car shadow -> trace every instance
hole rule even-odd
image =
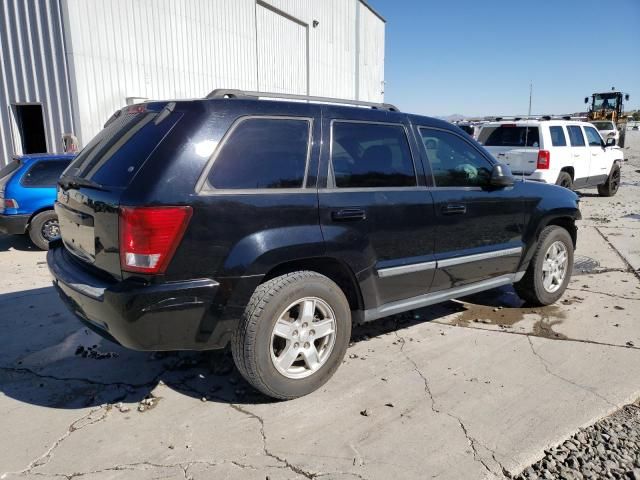
[[[274,401],[253,389],[242,377],[236,369],[229,351],[201,352],[138,352],[129,350],[100,337],[85,327],[68,311],[51,286],[18,292],[0,294],[0,316],[3,320],[3,349],[0,353],[0,393],[19,401],[45,407],[61,409],[75,409],[122,402],[130,408],[150,408],[154,403],[154,390],[160,383],[188,396],[215,402],[246,404],[270,403]],[[465,311],[463,303],[452,301],[353,327],[352,345],[414,325],[439,319],[450,314]],[[507,307],[513,304],[509,290],[503,288],[490,293],[470,297],[472,301]]]
[[[22,251],[41,251],[36,247],[34,246],[27,235],[8,235],[0,234],[0,252],[4,251],[8,251],[12,249]]]

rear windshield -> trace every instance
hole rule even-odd
[[[158,116],[158,112],[130,113],[124,112],[110,123],[81,151],[76,159],[63,174],[63,175],[87,179],[106,186],[121,187],[127,186],[144,162],[161,142],[171,129],[177,122],[181,115],[174,113],[156,125],[154,119]]]
[[[539,147],[539,131],[538,127],[507,126],[503,125],[498,127],[484,127],[480,135],[479,142],[487,146],[522,147]]]
[[[613,130],[614,128],[613,124],[610,122],[591,122],[597,129],[601,131],[606,130]]]
[[[5,166],[0,169],[0,180],[5,179],[5,177],[8,177],[19,168],[21,164],[20,164],[19,160],[15,159],[9,163]]]

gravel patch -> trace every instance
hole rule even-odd
[[[624,479],[640,480],[640,401],[638,403],[626,406],[617,412],[589,427],[580,431],[560,445],[545,451],[545,457],[514,478],[518,480],[531,479]]]

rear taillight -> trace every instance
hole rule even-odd
[[[125,271],[155,274],[164,272],[182,238],[192,214],[192,207],[122,207],[120,211],[119,227],[120,231],[120,250],[121,268]]]
[[[4,199],[4,208],[7,209],[15,209],[19,208],[18,202],[16,200],[12,199]]]
[[[541,150],[538,152],[537,163],[537,169],[549,169],[550,165],[550,151],[545,150]]]

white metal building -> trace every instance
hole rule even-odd
[[[113,112],[130,102],[153,99],[202,97],[215,88],[227,88],[294,93],[382,102],[384,86],[384,19],[363,0],[0,0],[0,167],[14,154],[62,151],[62,134],[73,133],[84,144],[99,131]]]

